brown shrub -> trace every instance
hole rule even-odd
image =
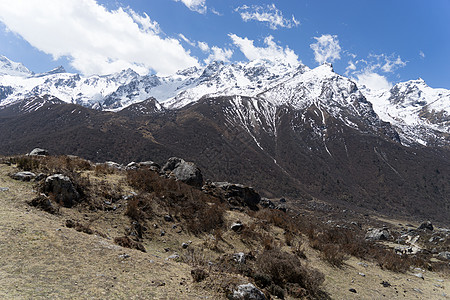
[[[49,198],[44,195],[40,195],[36,197],[29,202],[29,205],[40,209],[52,214],[55,214],[59,212],[59,207],[55,206]]]
[[[204,232],[209,232],[215,229],[223,227],[224,221],[224,216],[225,206],[221,201],[198,190],[188,185],[170,178],[165,178],[161,177],[155,172],[149,169],[127,170],[127,181],[129,185],[137,189],[142,193],[151,193],[155,202],[160,206],[166,209],[174,217],[185,222],[187,230],[194,234],[198,234]]]
[[[348,257],[341,249],[339,245],[333,244],[327,244],[321,247],[321,254],[325,261],[329,263],[333,266],[340,268]]]
[[[85,225],[76,221],[70,220],[71,219],[67,220],[66,221],[66,227],[70,228],[74,228],[77,231],[82,232],[88,234],[93,234],[94,232],[90,227],[89,225]]]
[[[114,238],[114,243],[122,247],[139,250],[139,251],[146,252],[146,250],[142,243],[137,242],[132,240],[127,236],[121,236],[123,237],[118,237]]]
[[[326,299],[326,295],[321,290],[321,286],[324,281],[324,276],[316,270],[310,269],[301,264],[300,260],[294,254],[287,253],[275,248],[275,249],[265,251],[257,258],[256,265],[256,274],[258,274],[258,281],[261,277],[265,278],[266,284],[270,283],[268,279],[276,285],[285,288],[290,284],[297,284],[299,288],[304,288],[309,296],[314,297],[318,297]]]
[[[193,279],[194,282],[200,282],[207,278],[208,277],[208,273],[204,270],[199,268],[194,268],[196,269],[191,270],[191,275]]]

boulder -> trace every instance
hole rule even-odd
[[[47,150],[39,148],[36,148],[34,149],[27,155],[32,156],[45,156],[49,155],[49,152]]]
[[[30,181],[35,178],[36,178],[36,174],[35,174],[31,172],[18,172],[12,175],[11,174],[11,178],[16,179],[14,180],[26,181]]]
[[[258,210],[257,206],[261,200],[261,196],[251,187],[246,186],[239,184],[233,184],[226,182],[216,182],[211,185],[221,189],[225,192],[224,197],[227,198],[230,203],[237,203],[243,206],[247,206],[253,210]]]
[[[440,252],[438,256],[443,259],[450,260],[450,252],[448,251],[443,251],[445,252]]]
[[[62,174],[56,174],[49,176],[45,179],[44,190],[46,194],[52,193],[57,201],[66,207],[71,207],[75,205],[80,199],[80,195],[73,184],[69,177],[65,176]]]
[[[266,198],[261,198],[260,205],[264,208],[275,209],[275,204],[270,200]]]
[[[138,163],[138,167],[146,167],[154,171],[155,171],[159,172],[161,168],[160,165],[152,161],[143,161],[145,162],[140,162]]]
[[[433,231],[434,228],[433,227],[432,223],[429,221],[425,221],[427,222],[423,222],[418,228],[420,230],[429,230]]]
[[[233,294],[232,299],[241,300],[265,300],[267,299],[263,292],[255,287],[253,284],[249,283],[247,284],[239,285]]]
[[[239,222],[236,222],[232,224],[230,228],[232,230],[236,232],[237,232],[242,230],[244,225],[243,224]]]
[[[108,161],[104,163],[106,164],[105,165],[111,168],[114,168],[120,170],[124,167],[122,165],[112,161]]]
[[[374,241],[379,240],[388,240],[391,236],[388,230],[384,228],[372,228],[368,230],[365,236],[365,239],[368,240]]]
[[[166,163],[161,170],[162,173],[167,174],[174,177],[178,180],[190,185],[197,187],[202,187],[203,183],[203,177],[201,172],[199,168],[195,164],[191,162],[187,162],[180,158],[172,157]]]

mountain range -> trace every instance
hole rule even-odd
[[[388,213],[424,217],[448,223],[450,186],[450,90],[429,88],[422,79],[395,84],[389,91],[374,91],[336,73],[329,63],[313,69],[301,64],[293,66],[282,62],[258,61],[230,64],[215,62],[201,68],[189,68],[170,76],[140,75],[131,70],[104,76],[84,76],[68,73],[61,67],[42,74],[34,74],[21,64],[0,56],[0,140],[0,155],[23,153],[36,146],[47,148],[57,154],[75,154],[95,161],[114,160],[122,163],[149,159],[161,162],[174,155],[196,162],[211,180],[225,180],[253,185],[270,197],[288,196],[297,201],[326,201],[354,209],[367,209]]]

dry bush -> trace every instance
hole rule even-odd
[[[307,295],[311,297],[324,299],[328,298],[320,288],[324,281],[324,275],[318,271],[308,268],[301,264],[300,260],[295,255],[284,252],[276,248],[264,251],[256,260],[256,270],[255,275],[260,283],[264,277],[265,285],[273,285],[278,286],[284,289],[294,286],[304,289]]]
[[[106,165],[108,164],[103,163],[101,164],[96,164],[94,168],[94,174],[97,176],[112,174],[113,174],[118,170],[113,167]]]
[[[193,279],[194,282],[200,282],[207,278],[208,277],[208,273],[204,270],[199,268],[194,268],[196,269],[191,270],[191,275]]]
[[[66,221],[66,227],[70,228],[74,228],[77,231],[82,232],[88,234],[93,234],[94,232],[90,227],[89,225],[85,225],[76,221],[70,220],[71,219],[67,220]]]
[[[139,250],[139,251],[146,252],[146,250],[142,243],[137,242],[132,240],[127,236],[121,236],[123,237],[118,237],[114,238],[114,243],[122,247]]]
[[[205,194],[199,190],[188,185],[170,178],[159,177],[158,173],[148,169],[140,169],[127,171],[127,181],[129,185],[137,189],[142,193],[151,193],[155,202],[161,207],[167,210],[173,216],[177,219],[184,221],[188,231],[195,234],[199,234],[203,232],[209,232],[215,229],[221,228],[224,224],[224,217],[225,207],[223,203],[214,197]]]
[[[340,268],[343,265],[344,261],[348,259],[348,256],[341,249],[339,245],[331,244],[326,244],[322,247],[321,252],[321,254],[322,258],[333,266]]]
[[[151,218],[153,214],[152,205],[153,198],[151,194],[145,193],[133,197],[128,200],[125,215],[136,221],[142,221]]]
[[[17,156],[9,158],[9,162],[12,164],[17,164],[17,167],[22,170],[27,171],[35,171],[39,169],[40,163],[39,157],[23,156]]]

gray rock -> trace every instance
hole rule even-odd
[[[9,188],[5,187],[0,187],[0,192],[4,192],[9,190]]]
[[[191,162],[187,162],[180,158],[172,157],[167,162],[161,170],[161,172],[169,175],[174,177],[178,180],[190,185],[198,187],[202,187],[203,183],[203,177],[201,172],[199,168],[195,164]]]
[[[36,174],[35,174],[31,172],[18,172],[14,174],[11,177],[16,180],[25,181],[30,181],[35,178],[36,178]]]
[[[164,215],[164,220],[167,222],[173,222],[174,221],[172,216],[167,214],[168,215]]]
[[[50,176],[45,179],[44,190],[46,194],[52,193],[57,201],[66,207],[71,207],[75,205],[80,199],[80,195],[73,184],[69,177],[65,176],[61,174],[55,174]]]
[[[183,249],[187,249],[189,246],[189,244],[187,243],[182,243],[182,247]]]
[[[427,222],[423,222],[418,228],[419,230],[421,229],[425,230],[429,230],[433,231],[434,228],[433,227],[432,223],[429,221],[425,221]]]
[[[246,262],[246,258],[244,253],[243,252],[240,252],[233,254],[233,260],[234,260],[240,264],[244,264]]]
[[[226,198],[233,202],[237,202],[244,206],[248,206],[251,209],[256,210],[258,209],[257,205],[261,202],[261,196],[251,187],[246,186],[239,184],[233,184],[226,182],[215,182],[211,184],[213,187],[222,189],[225,193],[225,198]]]
[[[34,149],[27,155],[32,156],[45,156],[49,155],[49,152],[47,150],[39,148],[36,148]]]
[[[448,260],[450,260],[450,252],[448,251],[443,251],[445,252],[440,252],[438,256],[441,258]]]
[[[166,260],[179,260],[180,258],[180,256],[176,253],[173,254],[166,258]]]
[[[275,204],[270,200],[266,198],[261,198],[260,205],[264,208],[276,209],[275,208]]]
[[[374,241],[381,240],[386,240],[390,239],[391,236],[388,230],[384,228],[371,228],[366,232],[365,239],[368,240]]]
[[[415,276],[422,279],[423,281],[424,279],[424,277],[422,273],[417,273],[413,275]]]
[[[104,163],[106,164],[104,165],[108,165],[106,166],[113,168],[120,170],[124,167],[122,165],[112,161],[108,161]]]
[[[267,299],[263,292],[255,287],[253,284],[249,283],[247,284],[239,285],[233,294],[232,299],[239,300],[265,300]]]
[[[236,222],[232,224],[230,228],[234,231],[237,232],[243,229],[243,224],[239,222]]]

